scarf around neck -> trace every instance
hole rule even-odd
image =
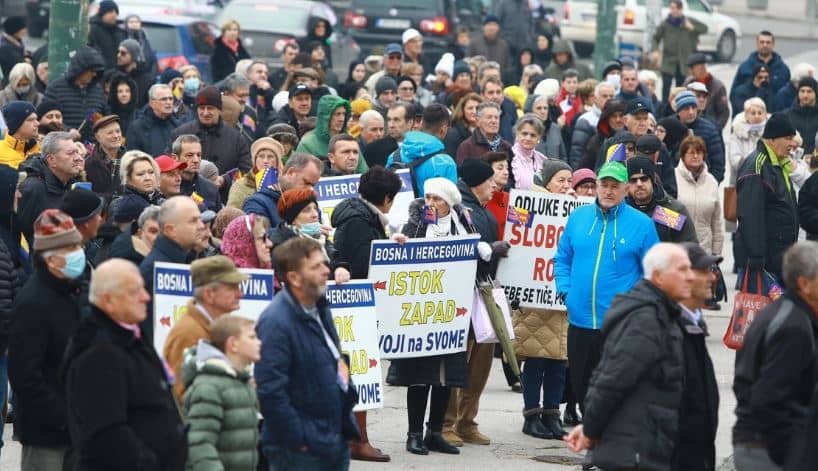
[[[511,164],[511,169],[514,176],[516,189],[530,190],[534,183],[534,177],[541,171],[544,161],[547,157],[535,149],[528,151],[522,148],[519,143],[515,143],[512,147],[512,151],[514,155]]]
[[[498,133],[495,137],[494,139],[489,140],[487,136],[486,137],[487,140],[491,151],[496,153],[499,149],[502,141],[502,136]]]

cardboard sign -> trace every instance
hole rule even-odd
[[[378,345],[378,331],[376,313],[374,287],[370,280],[355,280],[339,285],[328,281],[326,297],[329,302],[336,330],[340,340],[342,351],[350,357],[349,369],[351,378],[360,398],[354,411],[383,408],[383,386],[380,353]]]
[[[156,262],[154,267],[153,282],[153,304],[154,346],[161,357],[164,343],[171,328],[187,311],[187,303],[193,296],[194,288],[190,274],[190,265],[161,262]],[[256,321],[272,299],[274,293],[273,286],[274,270],[239,268],[241,272],[250,275],[250,279],[241,283],[242,297],[240,304],[240,309],[231,314],[248,318]]]
[[[496,278],[504,287],[507,299],[512,305],[516,300],[521,307],[545,309],[565,310],[564,300],[557,297],[553,258],[556,254],[558,242],[563,232],[569,216],[577,207],[593,203],[593,198],[579,198],[565,195],[512,189],[510,193],[508,214],[504,237],[511,245],[507,258],[500,259]]]
[[[411,358],[460,352],[466,350],[474,290],[478,256],[477,247],[479,235],[465,235],[452,237],[411,239],[402,245],[388,240],[374,241],[371,247],[369,278],[373,281],[379,325],[379,344],[382,358]]]

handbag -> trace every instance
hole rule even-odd
[[[728,299],[727,292],[727,288],[723,273],[718,265],[714,265],[712,269],[713,273],[716,275],[716,279],[713,285],[713,301],[717,303],[722,301],[726,302]]]
[[[471,319],[476,341],[480,343],[498,343],[499,341],[496,331],[504,326],[509,339],[514,339],[510,309],[504,290],[491,284],[485,283],[475,288],[474,293],[473,306]]]
[[[761,272],[757,272],[757,293],[748,293],[749,270],[746,270],[742,286],[741,291],[735,295],[734,306],[729,323],[723,338],[723,342],[728,348],[736,350],[742,348],[745,334],[752,323],[756,314],[772,301],[770,298],[761,294],[763,289]]]
[[[737,195],[735,186],[725,186],[723,189],[723,216],[725,220],[732,222],[737,222]]]

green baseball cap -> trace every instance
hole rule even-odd
[[[624,183],[628,182],[628,173],[626,167],[621,163],[616,161],[612,161],[604,164],[600,169],[597,175],[597,179],[600,180],[604,178],[611,178],[619,182]]]

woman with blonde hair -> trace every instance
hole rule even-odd
[[[160,205],[163,199],[159,190],[159,184],[160,170],[154,159],[146,153],[138,150],[132,150],[125,153],[120,160],[120,179],[123,183],[122,196],[116,201],[116,205],[127,204],[134,204],[139,206],[143,209],[151,205]]]
[[[257,179],[258,173],[270,168],[275,169],[280,175],[283,170],[283,166],[284,148],[281,143],[270,137],[263,137],[256,140],[251,146],[252,170],[233,184],[230,189],[227,202],[227,206],[241,209],[248,198],[257,191]]]
[[[243,59],[249,59],[250,56],[243,46],[240,37],[240,26],[237,21],[232,19],[226,21],[221,28],[221,35],[214,41],[214,48],[210,60],[212,78],[214,83],[222,80],[236,70],[236,66],[239,61]]]
[[[44,96],[36,90],[35,83],[35,72],[33,66],[25,62],[19,62],[11,69],[8,79],[8,84],[0,93],[0,108],[12,101],[26,101],[31,103],[35,108],[39,106]]]

